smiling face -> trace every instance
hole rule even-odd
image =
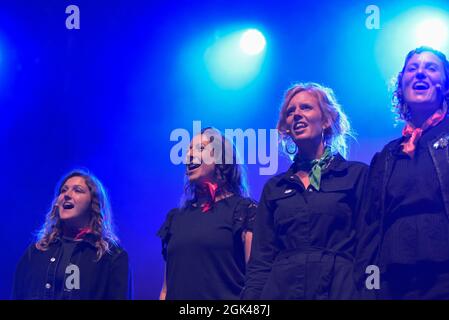
[[[215,174],[215,168],[214,151],[213,144],[210,139],[206,134],[199,134],[192,139],[187,156],[187,160],[186,173],[190,182],[197,183],[214,180]]]
[[[421,53],[417,53],[412,56],[407,63],[403,71],[402,76],[401,88],[403,93],[403,99],[410,107],[412,112],[427,111],[434,111],[439,108],[443,100],[443,94],[447,89],[445,86],[447,81],[442,61],[432,52],[425,51]]]
[[[323,116],[317,97],[313,94],[307,91],[302,91],[293,96],[286,108],[285,115],[285,126],[291,137],[300,148],[302,143],[317,142],[321,142],[322,138],[323,130],[328,127],[328,126]]]
[[[71,223],[77,226],[83,227],[84,222],[89,221],[91,206],[91,193],[83,177],[75,176],[66,180],[61,189],[60,188],[60,193],[57,199],[57,203],[59,211],[59,216],[62,221],[67,223]]]

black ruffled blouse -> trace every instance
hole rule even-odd
[[[219,201],[215,203],[211,210],[204,212],[193,204],[189,204],[184,208],[171,210],[157,234],[162,239],[162,251],[166,264],[166,270],[167,300],[181,299],[200,300],[209,300],[238,299],[244,284],[245,271],[246,267],[242,234],[244,230],[252,231],[255,218],[256,204],[250,199],[235,195]]]

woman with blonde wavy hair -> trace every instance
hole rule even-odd
[[[131,293],[130,276],[127,253],[118,245],[119,241],[114,231],[109,201],[106,191],[100,181],[92,174],[84,170],[75,170],[66,175],[57,186],[52,207],[46,217],[45,222],[37,236],[37,240],[28,248],[18,264],[15,277],[13,293],[13,299],[128,299]]]
[[[281,107],[277,128],[286,152],[294,161],[289,170],[271,178],[265,185],[258,208],[252,243],[251,256],[248,266],[245,287],[242,293],[243,299],[348,299],[357,297],[353,274],[353,262],[357,231],[358,211],[368,165],[361,163],[345,160],[347,148],[346,139],[350,132],[350,125],[348,120],[331,89],[315,83],[294,84],[287,90]]]

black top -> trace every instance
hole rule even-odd
[[[449,222],[446,215],[443,201],[441,197],[441,189],[438,181],[438,177],[427,144],[443,132],[444,127],[439,125],[424,132],[421,138],[418,142],[413,159],[402,152],[400,144],[393,152],[394,159],[393,170],[387,185],[386,198],[385,233],[380,257],[382,265],[401,264],[414,264],[420,261],[430,261],[439,262],[449,260]]]
[[[347,161],[336,154],[322,174],[320,191],[316,191],[311,187],[305,190],[303,184],[295,174],[294,164],[287,172],[274,177],[266,183],[258,209],[251,256],[247,271],[247,279],[242,297],[248,299],[324,299],[353,298],[355,290],[352,275],[352,261],[354,253],[358,209],[368,166],[362,163]]]
[[[16,271],[12,299],[40,300],[67,299],[75,300],[122,299],[132,298],[132,284],[127,252],[121,248],[111,244],[109,253],[105,253],[97,262],[97,252],[93,237],[87,234],[85,239],[74,243],[58,238],[44,251],[38,250],[34,244],[30,245],[19,262]],[[67,283],[67,290],[61,291]],[[67,264],[75,266],[67,268]],[[63,270],[66,274],[62,275]],[[64,277],[67,282],[63,281]]]
[[[70,278],[76,277],[74,267],[68,268],[71,264],[70,260],[78,242],[71,238],[62,237],[61,242],[61,258],[59,261],[56,272],[55,285],[55,299],[66,299],[70,296],[70,292],[73,290],[71,284],[77,279],[67,279],[67,275],[73,276]],[[68,280],[70,284],[67,287],[66,280]]]
[[[162,239],[164,260],[166,260],[166,270],[167,300],[182,299],[200,300],[219,299],[238,299],[244,283],[245,265],[244,249],[242,237],[242,231],[247,230],[252,231],[256,209],[256,205],[252,200],[238,196],[231,196],[215,203],[211,210],[202,213],[201,208],[189,203],[185,209],[173,209],[168,214],[166,220],[158,232],[158,236]]]
[[[356,272],[359,285],[363,288],[366,277],[365,268],[370,265],[377,265],[383,273],[395,266],[394,271],[402,268],[415,270],[422,262],[426,265],[440,265],[447,256],[447,227],[449,212],[449,115],[441,123],[425,132],[418,142],[415,159],[407,159],[400,155],[401,147],[404,138],[395,139],[387,144],[380,152],[376,153],[371,162],[368,179],[361,212],[363,219],[361,237],[359,243],[356,264]],[[416,172],[409,171],[407,176],[404,166],[410,170],[416,170]],[[439,213],[441,208],[441,214],[446,215],[446,222]],[[429,190],[421,189],[425,185]]]

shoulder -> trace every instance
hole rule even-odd
[[[180,213],[181,211],[185,210],[184,208],[180,208],[176,207],[171,209],[167,212],[166,217],[170,217]]]
[[[187,208],[174,208],[170,210],[166,213],[164,224],[170,224],[174,217],[178,216],[182,212],[187,210]],[[189,206],[189,204],[185,204],[188,206]]]
[[[358,161],[352,161],[348,160],[346,161],[347,163],[348,169],[357,171],[364,172],[368,170],[369,166],[368,164]]]
[[[330,167],[324,171],[327,172],[332,172],[336,176],[345,176],[356,177],[364,174],[368,171],[369,167],[368,165],[362,162],[358,161],[351,161],[346,159],[342,156],[340,154],[336,154],[333,159],[329,166]]]
[[[22,254],[20,258],[17,263],[17,268],[38,268],[35,266],[43,266],[42,261],[46,261],[54,253],[55,247],[54,245],[50,245],[49,249],[44,250],[40,250],[36,247],[36,243],[32,243],[28,245],[28,246]]]
[[[346,172],[345,177],[351,181],[355,184],[362,183],[365,181],[369,171],[369,166],[366,164],[362,162],[358,161],[345,161],[347,170],[344,172]]]
[[[289,176],[293,174],[291,171],[292,170],[290,170],[278,174],[268,179],[264,185],[263,192],[269,192],[274,189],[280,187],[280,186],[282,183],[282,181],[289,177]]]
[[[401,137],[396,139],[395,139],[387,143],[383,148],[381,152],[381,153],[385,153],[392,149],[393,148],[398,147],[401,142],[404,139]]]
[[[253,230],[255,218],[257,210],[257,202],[252,199],[248,197],[235,196],[237,202],[233,217],[234,231],[235,232],[243,230]]]
[[[38,249],[37,250],[36,243],[32,242],[34,243],[29,244],[25,251],[24,252],[21,258],[21,261],[25,261],[30,260],[36,255],[40,253],[45,252]]]
[[[27,246],[25,253],[28,254],[32,254],[42,252],[42,250],[39,250],[37,247],[37,243],[35,242],[32,243]]]
[[[376,168],[379,164],[383,164],[389,153],[390,155],[394,149],[398,147],[403,139],[402,137],[393,140],[389,142],[384,146],[380,152],[376,152],[371,161],[370,166],[371,169]]]
[[[108,254],[110,255],[112,260],[115,260],[119,258],[123,258],[128,259],[128,253],[121,245],[117,244],[109,243],[109,250]]]
[[[257,202],[252,198],[250,197],[238,196],[240,195],[235,195],[235,198],[237,202],[241,203],[250,204],[248,203],[253,203]]]
[[[400,147],[399,146],[403,140],[403,137],[402,137],[392,140],[385,145],[379,153],[381,155],[382,155],[386,154],[390,152],[394,149],[398,147]]]
[[[165,241],[167,241],[173,221],[175,216],[179,215],[179,213],[184,209],[178,208],[174,208],[170,210],[167,212],[165,219],[156,234],[158,237]]]
[[[249,197],[237,196],[236,195],[237,207],[240,208],[244,208],[257,207],[257,202],[253,199]]]

